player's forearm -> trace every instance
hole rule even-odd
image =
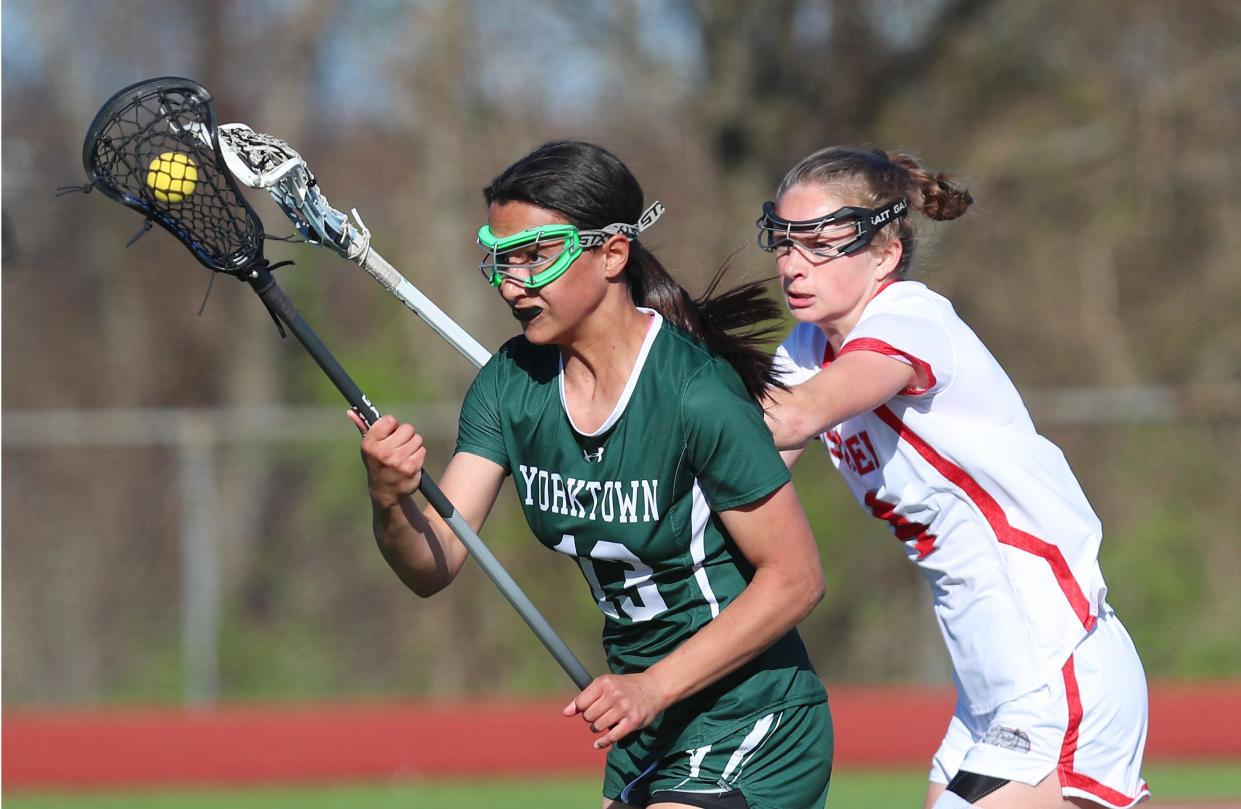
[[[747,663],[794,628],[822,599],[824,592],[823,574],[817,565],[799,567],[785,564],[765,566],[759,569],[745,590],[712,621],[674,651],[647,671],[663,695],[666,706],[685,699]]]
[[[844,354],[830,366],[806,381],[784,390],[770,388],[764,403],[766,421],[773,434],[777,448],[783,450],[801,447],[810,439],[854,416],[874,409],[913,384],[926,385],[930,380],[918,380],[914,367],[895,358],[869,350],[860,350]]]
[[[780,451],[802,449],[809,440],[815,437],[826,428],[826,424],[817,412],[812,402],[807,401],[804,393],[795,386],[787,390],[773,388],[769,389],[764,404],[764,415],[766,423],[772,433],[775,445]]]
[[[452,581],[460,567],[463,557],[463,552],[448,526],[435,514],[429,516],[419,510],[410,495],[389,506],[372,502],[374,535],[381,554],[402,582],[421,597],[427,597],[441,590]]]

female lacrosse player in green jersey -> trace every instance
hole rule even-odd
[[[479,233],[484,272],[523,330],[482,368],[462,406],[456,451],[440,481],[442,490],[476,531],[482,526],[510,473],[530,527],[543,545],[577,562],[604,617],[603,642],[611,674],[595,678],[564,710],[588,723],[596,748],[609,747],[602,806],[796,809],[823,805],[831,767],[832,735],[826,695],[794,628],[823,596],[817,546],[756,401],[772,376],[771,362],[755,336],[730,335],[725,329],[753,325],[776,312],[755,284],[695,303],[637,238],[663,212],[658,203],[645,209],[641,187],[623,163],[603,148],[580,142],[554,142],[538,148],[498,175],[484,191],[489,220]],[[378,545],[397,575],[417,594],[428,597],[450,583],[466,559],[466,550],[432,509],[412,505],[426,453],[415,427],[386,416],[368,430],[358,418]]]

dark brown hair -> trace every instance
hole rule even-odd
[[[692,335],[733,366],[752,398],[760,400],[766,387],[778,383],[773,368],[773,358],[764,345],[777,329],[782,309],[765,291],[766,281],[751,282],[717,294],[717,289],[729,265],[725,264],[716,274],[705,293],[695,299],[669,275],[658,259],[635,238],[631,241],[629,258],[624,273],[634,304],[658,311],[666,320]],[[644,194],[635,177],[620,159],[601,146],[579,141],[558,141],[542,144],[499,174],[483,189],[486,203],[521,201],[558,213],[580,229],[599,229],[614,223],[636,223],[644,210]]]
[[[847,204],[871,208],[879,208],[901,198],[907,198],[911,209],[935,221],[952,220],[963,215],[973,200],[968,190],[943,173],[933,173],[925,168],[911,155],[899,152],[865,151],[841,147],[829,147],[807,156],[785,175],[777,191],[777,199],[794,186],[802,184],[830,187],[841,195]],[[910,216],[896,220],[878,232],[877,239],[899,239],[904,250],[896,271],[903,277],[908,273],[916,245],[916,225]]]

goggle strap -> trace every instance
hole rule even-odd
[[[620,223],[614,223],[597,230],[584,230],[579,233],[583,249],[588,249],[602,245],[607,239],[614,235],[622,235],[629,239],[635,239],[658,220],[662,216],[666,209],[660,201],[656,200],[643,213],[636,224]]]
[[[870,213],[870,226],[872,230],[877,230],[901,217],[907,216],[909,204],[907,198],[902,198]]]

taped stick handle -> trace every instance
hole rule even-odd
[[[489,352],[402,275],[374,249],[368,249],[355,261],[382,285],[405,303],[408,307],[477,367],[481,368],[491,357]]]
[[[419,490],[436,511],[447,523],[487,575],[532,630],[578,688],[583,690],[593,678],[487,547],[479,536],[449,501],[429,474],[423,471]],[[267,306],[293,333],[350,404],[370,426],[378,420],[381,414],[356,384],[301,316],[267,269],[254,270],[247,280]]]

